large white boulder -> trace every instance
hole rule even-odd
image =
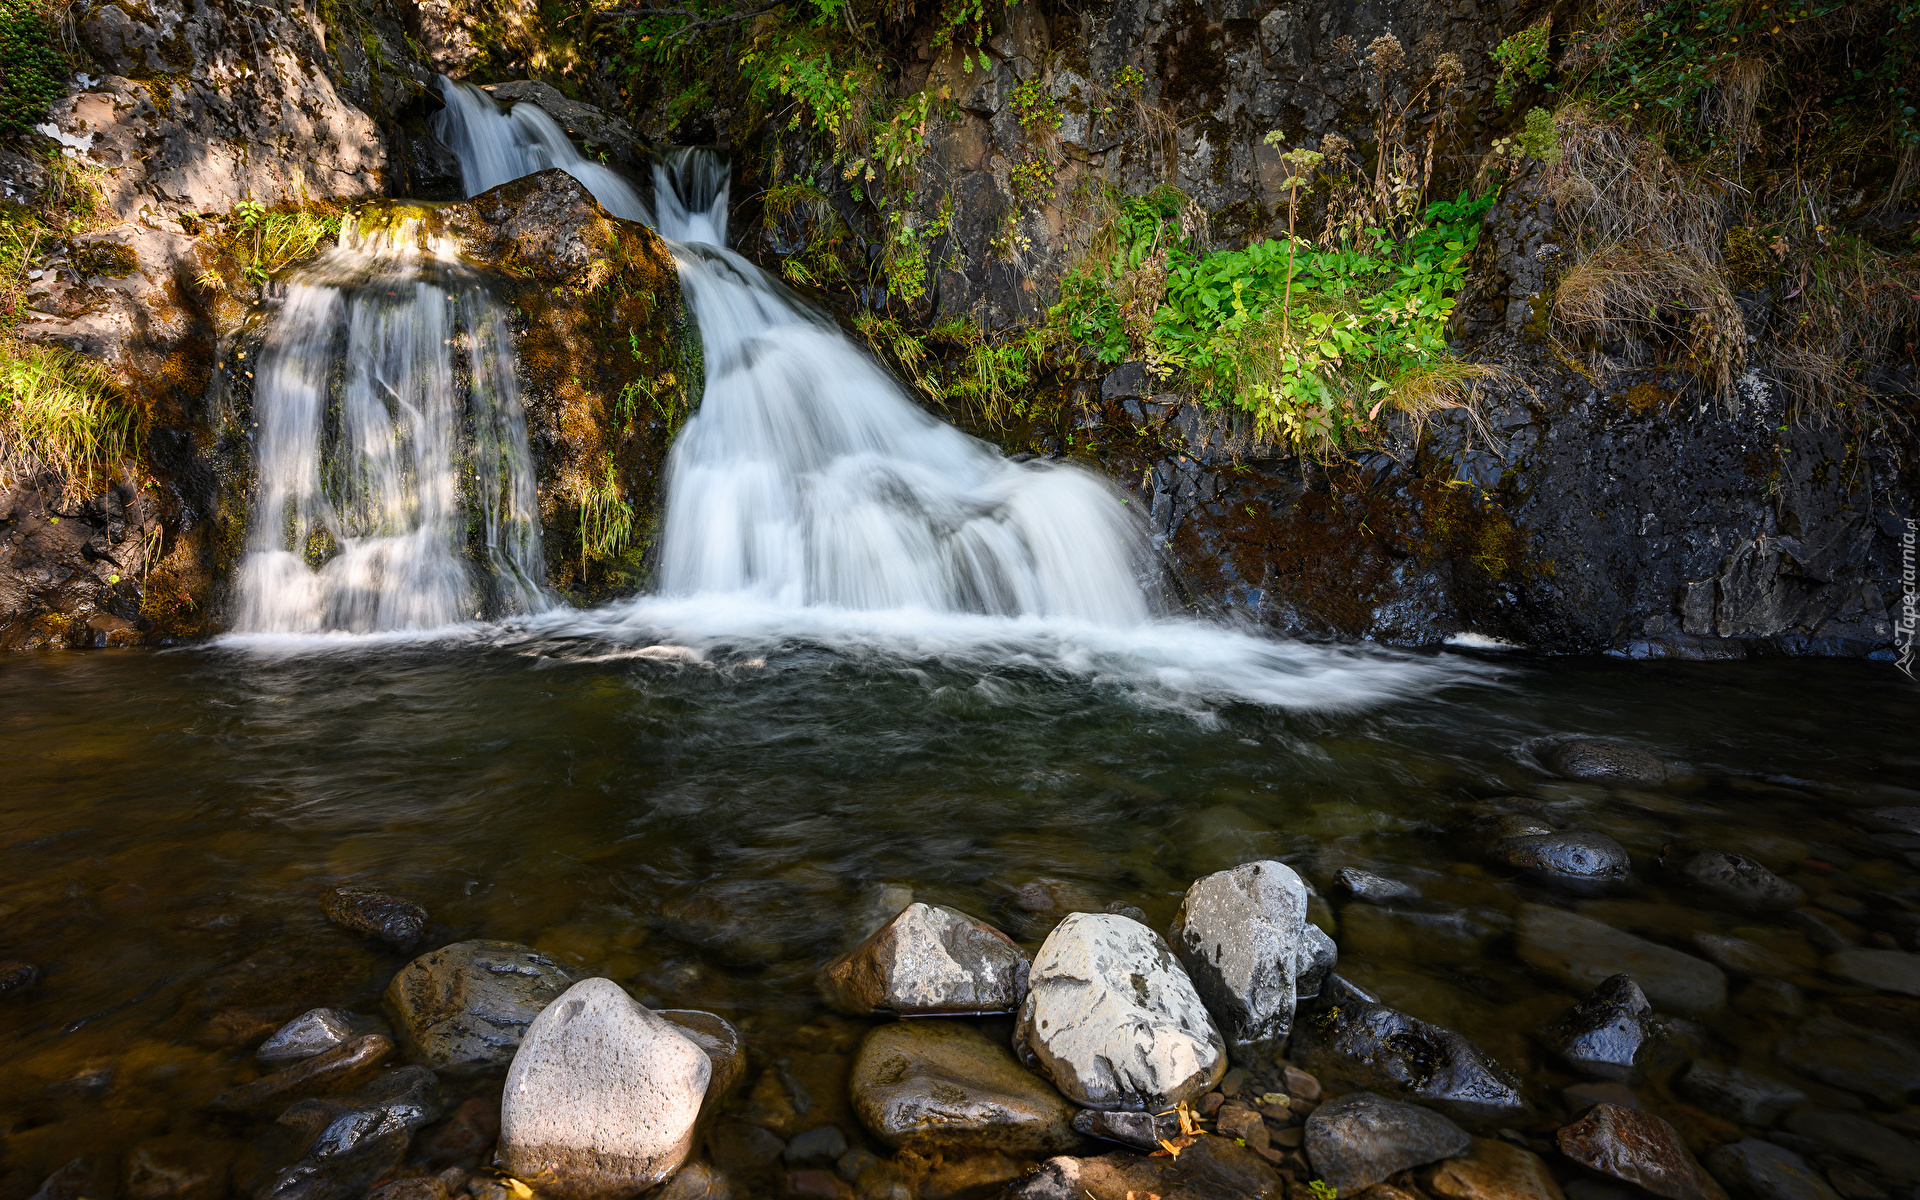
[[[1125,916],[1075,912],[1062,921],[1043,943],[1035,959],[1015,1035],[1015,1049],[1025,1063],[1047,1077],[1069,1098],[1086,1108],[1159,1112],[1209,1091],[1227,1070],[1225,1045],[1187,975],[1165,942],[1149,928]]]
[[[1291,867],[1273,860],[1251,862],[1198,879],[1189,889],[1168,933],[1170,942],[1203,1001],[1220,1026],[1235,1059],[1249,1064],[1268,1059],[1284,1048],[1290,1035],[1301,975],[1314,976],[1321,945],[1307,933],[1308,889]]]
[[[1026,988],[1029,965],[1025,952],[1005,934],[953,908],[916,902],[911,903],[853,950],[824,966],[817,979],[824,996],[835,1009],[854,1014],[924,1015],[1006,1013],[1017,1010]]]
[[[549,1005],[530,1025],[509,1069],[502,1102],[498,1164],[510,1174],[531,1184],[540,1195],[561,1200],[610,1200],[634,1195],[670,1177],[688,1156],[712,1069],[707,1053],[670,1022],[643,1008],[610,979],[594,978],[577,983]]]

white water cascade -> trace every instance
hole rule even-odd
[[[253,389],[258,480],[247,552],[238,572],[236,631],[247,633],[382,632],[433,628],[481,616],[533,611],[545,606],[537,501],[510,331],[501,308],[416,217],[364,235],[348,223],[337,247],[295,277],[262,349]]]
[[[534,103],[519,103],[506,112],[482,89],[441,76],[441,89],[445,107],[433,116],[433,133],[455,153],[460,165],[464,192],[470,198],[500,185],[543,170],[560,168],[579,180],[612,216],[651,224],[644,201],[632,184],[615,171],[582,155],[555,121]]]

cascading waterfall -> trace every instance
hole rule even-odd
[[[470,198],[499,185],[543,170],[560,168],[580,181],[611,215],[625,219],[651,223],[644,201],[632,184],[614,170],[584,157],[555,121],[535,104],[519,103],[506,113],[482,89],[441,76],[441,88],[445,107],[433,117],[433,133],[455,153],[460,165],[464,192]]]
[[[431,628],[481,616],[533,611],[545,606],[536,492],[510,333],[502,309],[417,217],[363,234],[348,223],[336,248],[295,277],[263,347],[253,387],[259,485],[245,559],[239,569],[237,631],[247,633],[379,632]]]

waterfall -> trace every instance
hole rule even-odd
[[[581,155],[557,123],[537,105],[522,102],[506,113],[482,89],[441,76],[441,89],[445,107],[433,117],[432,127],[437,138],[453,151],[460,164],[464,192],[470,198],[499,185],[543,170],[559,168],[578,179],[612,216],[649,223],[646,205],[636,189],[620,174]]]
[[[349,222],[336,248],[295,276],[262,348],[253,388],[258,480],[246,554],[238,571],[236,631],[256,633],[369,632],[431,628],[481,616],[544,608],[537,501],[510,331],[501,308],[417,217],[363,234]]]

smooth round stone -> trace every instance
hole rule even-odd
[[[1053,1154],[1075,1147],[1081,1139],[1071,1126],[1075,1108],[1047,1082],[1021,1066],[1005,1045],[960,1022],[932,1019],[881,1025],[868,1034],[855,1059],[850,1080],[853,1109],[863,1124],[887,1145],[923,1153],[997,1151],[1015,1154]]]
[[[1828,970],[1836,976],[1857,984],[1879,990],[1920,997],[1920,955],[1904,951],[1866,948],[1851,948],[1836,952],[1828,960]]]
[[[1559,1130],[1557,1139],[1563,1155],[1590,1169],[1636,1185],[1666,1200],[1727,1200],[1726,1193],[1698,1164],[1673,1126],[1653,1114],[1605,1103],[1596,1105],[1574,1123]]]
[[[1626,882],[1631,873],[1631,861],[1627,851],[1617,840],[1598,832],[1572,830],[1512,837],[1495,844],[1492,853],[1497,859],[1537,879],[1581,892],[1595,892]]]
[[[1707,1157],[1706,1166],[1721,1183],[1741,1194],[1759,1200],[1841,1200],[1837,1192],[1797,1153],[1773,1143],[1757,1139],[1746,1139],[1720,1147]]]
[[[339,888],[330,893],[323,901],[323,911],[329,919],[347,929],[384,942],[402,951],[414,948],[425,934],[429,916],[423,908],[400,897],[367,889]]]
[[[1709,1111],[1747,1125],[1763,1126],[1771,1124],[1806,1099],[1805,1094],[1792,1086],[1739,1069],[1700,1059],[1693,1062],[1678,1081],[1680,1091]]]
[[[255,1052],[256,1058],[263,1063],[276,1064],[308,1058],[342,1045],[352,1037],[352,1029],[345,1015],[333,1009],[317,1008],[293,1019],[268,1038]]]
[[[1354,1194],[1402,1170],[1466,1154],[1473,1143],[1469,1135],[1447,1118],[1424,1107],[1386,1099],[1369,1092],[1357,1092],[1320,1105],[1305,1123],[1304,1152],[1317,1176],[1345,1195]]]
[[[1656,785],[1666,781],[1670,769],[1662,760],[1642,748],[1615,739],[1576,737],[1557,742],[1545,754],[1544,761],[1549,768],[1562,777],[1628,785]]]
[[[389,984],[384,998],[398,1038],[411,1061],[443,1072],[472,1073],[506,1066],[512,1059],[524,1033],[536,1016],[574,981],[558,963],[526,946],[509,942],[476,940],[457,943],[426,953],[403,967]]]
[[[1806,899],[1804,890],[1774,874],[1761,864],[1747,856],[1724,851],[1708,851],[1695,856],[1682,869],[1682,873],[1699,886],[1743,907],[1765,911],[1775,911],[1800,907]]]
[[[1475,1137],[1468,1155],[1443,1161],[1426,1174],[1425,1183],[1429,1192],[1446,1200],[1564,1200],[1563,1192],[1544,1161],[1529,1150],[1495,1139]]]
[[[1837,1018],[1817,1015],[1792,1027],[1774,1046],[1775,1057],[1796,1072],[1826,1084],[1876,1100],[1889,1107],[1902,1106],[1913,1092],[1920,1091],[1920,1053],[1906,1040],[1859,1028]]]
[[[1634,936],[1587,917],[1555,908],[1529,904],[1521,906],[1517,944],[1521,958],[1536,969],[1574,988],[1587,991],[1614,974],[1630,974],[1656,1008],[1695,1016],[1713,1011],[1726,1003],[1726,975],[1709,962]]]

